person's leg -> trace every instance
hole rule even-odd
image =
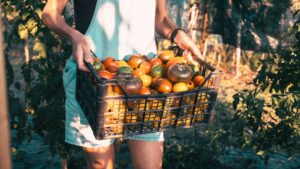
[[[87,165],[88,169],[113,169],[114,167],[114,146],[112,143],[111,145],[103,147],[93,148],[83,147],[86,157]]]
[[[163,141],[152,141],[132,140],[127,140],[131,156],[133,167],[135,169],[161,169],[162,167],[163,147]]]

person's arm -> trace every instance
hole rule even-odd
[[[89,71],[88,70],[84,64],[84,60],[88,62],[93,62],[93,58],[90,57],[90,47],[89,42],[85,36],[75,29],[66,24],[61,15],[63,11],[68,0],[48,0],[48,1],[43,10],[42,17],[43,22],[52,30],[57,34],[66,38],[70,40],[72,44],[72,54],[73,58],[77,61],[78,67],[80,69],[85,71]]]
[[[157,3],[156,11],[155,24],[155,28],[158,33],[168,39],[172,38],[171,37],[172,32],[176,29],[176,25],[172,22],[170,18],[168,17],[167,10],[166,0],[158,0]],[[180,30],[179,30],[176,35],[174,39],[174,42],[183,50],[187,50],[191,51],[193,55],[198,57],[202,59],[202,55],[199,48],[197,46],[192,40],[184,31]]]

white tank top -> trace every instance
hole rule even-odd
[[[89,27],[85,34],[89,38],[90,42],[91,48],[101,60],[108,56],[112,56],[117,59],[123,59],[132,54],[138,53],[147,55],[152,58],[156,53],[155,34],[155,20],[156,0],[98,0],[96,6],[94,14]]]

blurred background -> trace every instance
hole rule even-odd
[[[167,169],[257,169],[295,169],[300,168],[300,121],[299,117],[300,101],[299,93],[300,79],[300,24],[299,20],[300,0],[167,0],[169,16],[177,25],[187,31],[200,48],[207,62],[223,72],[223,76],[220,86],[214,119],[211,124],[197,128],[180,130],[166,133],[163,167]],[[28,0],[1,0],[4,42],[4,51],[9,109],[12,162],[15,169],[67,168],[71,169],[84,168],[84,157],[81,149],[64,143],[64,91],[62,83],[62,73],[66,59],[70,56],[71,52],[70,42],[54,34],[41,22],[41,13],[46,1]],[[119,143],[116,159],[116,168],[124,169],[132,167],[126,143]],[[64,12],[64,18],[69,25],[74,25],[72,1],[70,1]],[[157,35],[158,50],[166,49],[171,43]]]

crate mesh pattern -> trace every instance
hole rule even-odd
[[[220,81],[221,72],[214,70],[211,66],[201,65],[201,73],[205,78],[204,85],[191,91],[176,93],[148,95],[126,95],[111,96],[107,95],[108,91],[115,88],[120,87],[115,79],[111,80],[108,80],[96,78],[97,74],[93,72],[92,76],[85,72],[78,70],[77,77],[76,96],[78,101],[90,124],[95,136],[97,139],[120,138],[132,135],[143,134],[160,131],[167,129],[172,129],[197,126],[202,123],[207,123],[211,117],[213,108],[216,101],[217,93]]]

